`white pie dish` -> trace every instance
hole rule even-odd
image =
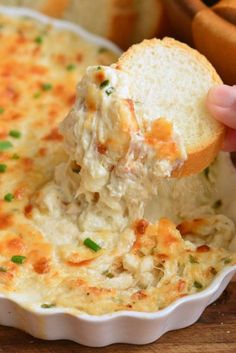
[[[108,345],[114,343],[121,343],[144,344],[152,342],[168,331],[185,327],[190,325],[196,321],[202,313],[205,308],[219,297],[229,282],[236,271],[236,266],[227,268],[218,275],[210,286],[205,290],[197,294],[191,295],[178,300],[166,308],[155,313],[148,313],[124,311],[116,313],[99,316],[93,316],[85,314],[79,315],[73,310],[69,309],[51,308],[46,311],[35,306],[29,307],[25,298],[18,295],[0,296],[0,324],[19,328],[37,337],[50,340],[61,339],[68,339],[88,346],[99,347]],[[90,34],[79,27],[70,23],[50,19],[31,10],[20,8],[8,8],[0,7],[0,12],[13,16],[28,16],[44,23],[49,23],[58,28],[65,28],[75,32],[89,41],[106,47],[119,54],[120,50],[114,45],[106,40]]]
[[[18,328],[36,337],[47,340],[68,339],[87,346],[96,347],[101,347],[116,343],[145,344],[155,341],[165,333],[169,331],[184,328],[196,322],[206,307],[216,300],[222,293],[236,272],[236,266],[232,266],[224,269],[215,279],[208,288],[197,294],[189,295],[174,302],[166,308],[155,313],[150,313],[123,311],[101,316],[93,316],[85,314],[79,315],[74,314],[72,310],[60,309],[53,308],[46,312],[45,309],[33,308],[29,309],[26,305],[22,303],[18,304],[19,299],[0,296],[0,324]]]

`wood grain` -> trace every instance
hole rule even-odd
[[[167,333],[155,343],[143,346],[137,346],[122,344],[118,344],[103,348],[92,348],[84,347],[72,342],[66,341],[44,341],[36,339],[18,330],[0,326],[0,353],[94,353],[122,353],[126,352],[145,353],[236,353],[236,283],[231,283],[217,302],[208,307],[197,323],[190,327],[180,330]]]

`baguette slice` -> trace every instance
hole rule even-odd
[[[128,73],[132,81],[132,100],[141,102],[147,119],[151,121],[160,117],[163,117],[170,121],[179,133],[185,147],[187,154],[187,158],[183,165],[179,169],[174,171],[173,176],[177,177],[191,175],[200,172],[205,168],[213,161],[222,145],[225,129],[222,124],[215,120],[207,111],[205,106],[205,102],[208,91],[213,86],[222,82],[215,70],[205,57],[195,50],[171,38],[165,38],[161,40],[154,39],[150,40],[145,40],[141,43],[133,46],[121,56],[115,66],[118,69]]]
[[[235,25],[236,25],[236,0],[222,0],[211,8],[220,16],[226,20],[230,22]]]

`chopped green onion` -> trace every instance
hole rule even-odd
[[[18,255],[14,255],[13,257],[12,255],[11,261],[16,264],[23,264],[24,260],[25,262],[26,257],[24,256]]]
[[[14,153],[11,158],[15,160],[17,160],[21,157],[16,153]]]
[[[196,281],[194,283],[194,287],[198,289],[202,289],[203,287],[203,286],[200,282]]]
[[[10,141],[0,141],[0,151],[3,151],[8,149],[14,146],[13,145]]]
[[[0,272],[7,272],[7,268],[2,266],[0,266]]]
[[[209,167],[208,167],[204,169],[204,174],[207,179],[208,179],[209,175],[209,171],[210,171]]]
[[[40,97],[41,96],[41,92],[35,92],[33,96],[34,99],[36,99]]]
[[[112,94],[114,90],[114,87],[110,86],[112,87],[109,87],[109,88],[105,90],[105,92],[108,96]]]
[[[198,264],[199,263],[195,257],[191,255],[189,255],[189,259],[190,263],[194,264]]]
[[[109,86],[109,80],[105,80],[100,84],[100,88],[103,88],[107,86],[108,84]]]
[[[108,49],[104,47],[100,47],[98,50],[99,53],[103,53],[108,51]]]
[[[5,164],[0,164],[0,173],[4,173],[6,171],[7,167],[7,165]]]
[[[44,91],[48,91],[52,89],[52,84],[48,83],[44,83],[42,84],[42,88]]]
[[[222,261],[224,261],[225,264],[228,264],[232,262],[232,259],[230,258],[223,258]]]
[[[55,307],[56,305],[52,303],[50,304],[45,304],[47,303],[43,304],[42,303],[41,308],[47,309]]]
[[[74,64],[68,64],[66,68],[68,72],[69,71],[72,71],[76,69],[76,65]]]
[[[34,40],[37,44],[42,44],[43,42],[43,38],[41,36],[37,36]]]
[[[0,114],[4,113],[5,109],[1,107],[0,108]]]
[[[108,271],[104,271],[103,274],[105,276],[108,278],[114,278],[114,275],[110,272],[107,270]]]
[[[98,71],[103,69],[102,68],[101,66],[97,66],[96,70]]]
[[[21,136],[21,132],[17,130],[10,130],[9,135],[10,136],[14,138],[20,138]]]
[[[14,199],[14,195],[12,193],[8,193],[4,196],[4,200],[8,202],[10,202]]]
[[[84,241],[84,245],[96,252],[102,249],[101,248],[99,245],[89,238],[86,238]]]
[[[215,209],[217,209],[222,206],[222,200],[218,199],[220,200],[218,200],[214,203],[212,207]]]

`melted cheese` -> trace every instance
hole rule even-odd
[[[141,103],[134,102],[131,98],[130,88],[130,80],[129,75],[110,67],[98,66],[88,68],[86,74],[78,85],[77,94],[78,99],[74,107],[62,124],[60,130],[64,137],[66,150],[69,155],[69,163],[59,167],[59,171],[56,175],[56,182],[62,189],[65,201],[69,202],[69,207],[74,203],[74,210],[77,203],[81,204],[78,211],[78,224],[81,229],[90,229],[86,223],[89,218],[94,214],[100,219],[101,229],[107,228],[118,231],[131,224],[138,218],[142,218],[145,210],[146,201],[157,192],[155,185],[160,178],[170,176],[173,170],[182,164],[186,158],[186,152],[177,133],[171,123],[163,117],[159,117],[153,122],[149,122],[144,115],[141,108]],[[76,163],[80,169],[76,176],[73,172]],[[109,225],[107,221],[109,217],[111,221]],[[96,195],[96,202],[93,201]]]
[[[149,202],[144,219],[136,219],[127,226],[127,215],[122,213],[123,203],[110,202],[108,217],[100,217],[105,208],[106,196],[102,195],[90,183],[91,190],[79,199],[77,193],[82,171],[78,157],[80,150],[69,161],[62,145],[63,138],[57,127],[75,101],[75,86],[89,65],[108,65],[116,59],[111,52],[100,53],[98,47],[85,42],[74,34],[66,31],[59,31],[26,18],[16,19],[0,16],[0,120],[0,145],[8,148],[0,151],[0,165],[3,165],[0,175],[0,292],[24,298],[24,305],[34,307],[44,305],[46,311],[52,305],[72,310],[98,315],[121,310],[155,311],[165,307],[178,298],[196,292],[207,286],[224,266],[235,263],[235,254],[226,250],[235,232],[234,224],[211,206],[217,199],[215,183],[201,175],[177,181],[158,181],[158,196]],[[131,140],[136,133],[140,123],[134,115],[135,104],[129,100],[125,92],[121,92],[122,104],[117,104],[118,122],[113,116],[112,127],[108,135],[101,135],[96,148],[96,155],[100,158],[90,160],[94,164],[103,162],[108,150],[113,161],[127,152]],[[160,153],[160,146],[157,137],[165,142],[172,139],[171,129],[164,120],[156,120],[143,138],[154,152],[153,156]],[[92,87],[86,95],[86,107],[92,115],[97,109],[96,95]],[[83,245],[86,238],[92,238],[102,249],[95,252]],[[81,213],[78,221],[78,214],[86,203],[92,205],[88,213]],[[204,227],[195,226],[201,222],[193,221],[195,216],[204,220]],[[73,141],[66,137],[67,149],[74,148]],[[98,69],[97,79],[104,83],[104,77]],[[94,132],[87,117],[87,131]],[[162,134],[157,136],[160,131],[158,124],[163,124]],[[173,158],[179,157],[174,147]],[[104,177],[100,169],[96,175]],[[18,256],[18,262],[13,259]]]

